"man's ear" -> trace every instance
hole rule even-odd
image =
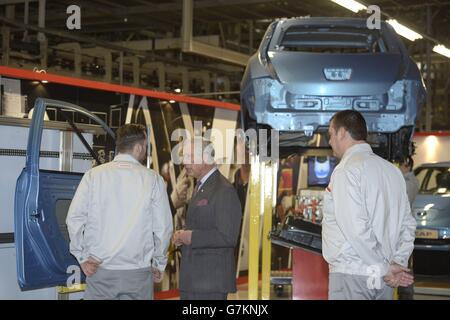
[[[337,131],[336,134],[339,140],[341,140],[345,138],[348,133],[345,129],[344,127],[340,127]]]
[[[146,151],[149,151],[147,150],[146,149],[147,145],[146,147],[146,143],[144,140],[144,142],[139,144],[140,146],[140,151],[143,152],[146,150]]]
[[[202,154],[202,160],[204,164],[211,164],[211,162],[210,155],[206,152],[204,151]]]
[[[133,149],[134,153],[136,154],[140,154],[142,151],[142,144],[140,143],[135,143]]]

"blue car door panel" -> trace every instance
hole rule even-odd
[[[67,270],[73,270],[72,266],[78,266],[77,260],[70,254],[68,234],[65,220],[70,203],[81,180],[83,173],[77,173],[43,170],[39,170],[39,158],[43,127],[43,121],[45,110],[47,106],[74,110],[88,116],[102,126],[105,131],[114,139],[114,134],[108,126],[100,119],[83,108],[64,102],[38,98],[35,104],[33,117],[29,132],[26,163],[25,167],[17,180],[15,198],[15,238],[17,258],[17,269],[18,283],[22,290],[35,289],[60,285],[66,285],[68,279],[71,275]]]

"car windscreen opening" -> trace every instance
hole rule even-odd
[[[420,186],[419,193],[422,194],[450,194],[450,168],[446,167],[431,167],[427,168],[421,168],[415,171],[415,174],[418,180]]]
[[[355,28],[319,28],[299,26],[294,26],[287,29],[283,36],[278,46],[278,50],[287,51],[310,52],[315,53],[382,53],[388,51],[379,30],[374,30]]]

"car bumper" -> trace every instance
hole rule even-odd
[[[450,252],[450,239],[442,239],[444,238],[436,239],[426,239],[416,238],[414,248],[415,250],[430,251],[435,251]]]
[[[280,131],[289,131],[311,133],[316,132],[319,127],[328,127],[331,118],[336,111],[318,112],[309,112],[294,110],[288,110],[290,111],[279,112],[273,111],[261,113],[257,113],[257,123],[265,124]],[[402,127],[406,125],[411,125],[405,114],[385,113],[379,114],[364,114],[366,120],[369,132],[386,133],[392,133],[397,131]]]
[[[415,244],[414,249],[417,250],[435,251],[439,251],[450,252],[450,245],[416,245]]]

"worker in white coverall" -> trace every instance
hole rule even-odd
[[[129,124],[118,128],[116,142],[117,154],[113,161],[94,168],[85,173],[79,185],[70,207],[66,221],[70,238],[70,251],[76,258],[87,277],[86,282],[87,286],[84,298],[88,300],[106,299],[111,300],[149,300],[153,298],[153,282],[161,282],[167,262],[167,250],[173,230],[172,219],[165,183],[160,175],[140,164],[146,157],[147,136],[145,127],[141,125]]]
[[[414,280],[407,267],[408,259],[413,251],[416,223],[411,214],[404,179],[399,169],[389,162],[374,154],[369,144],[365,142],[367,135],[367,128],[365,120],[359,112],[351,110],[345,110],[335,114],[331,120],[329,130],[329,141],[335,156],[341,160],[333,172],[324,196],[324,215],[322,225],[323,255],[329,266],[329,299],[372,299],[393,299],[393,288],[412,284]]]

